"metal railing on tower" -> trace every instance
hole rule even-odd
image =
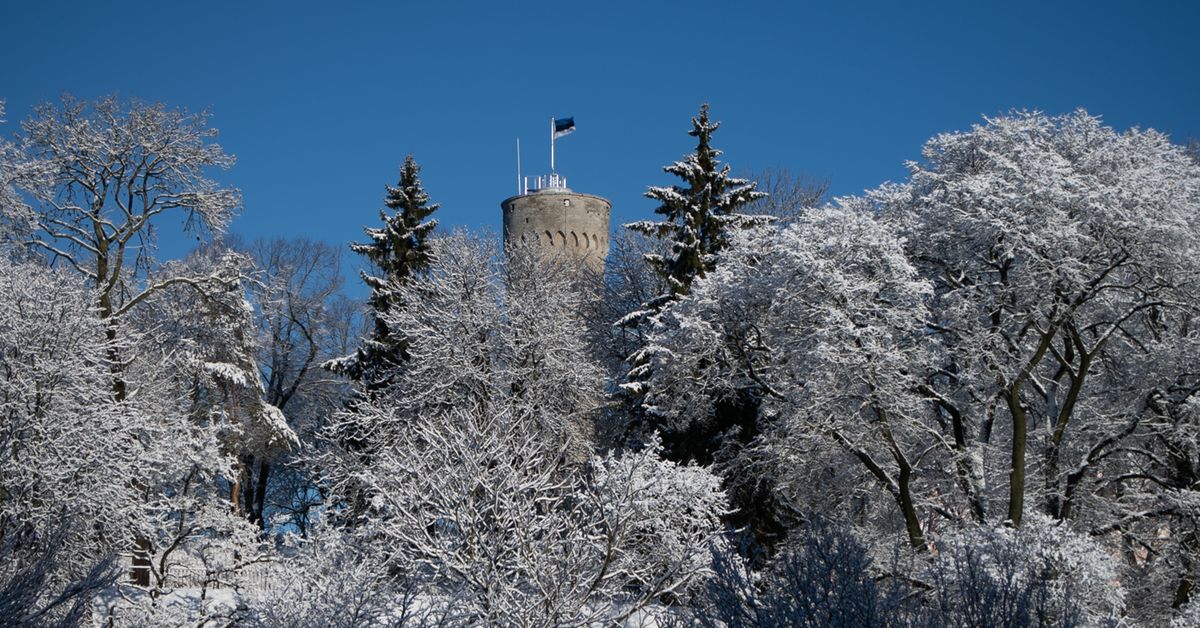
[[[547,190],[559,190],[564,191],[569,190],[566,177],[555,173],[547,175],[539,175],[532,178],[528,176],[523,177],[522,195]]]

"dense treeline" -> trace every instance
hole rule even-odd
[[[0,625],[799,625],[1195,625],[1200,619],[1194,590],[1200,567],[1200,372],[1196,304],[1200,301],[1200,165],[1194,153],[1152,130],[1115,131],[1084,111],[1058,116],[1020,112],[930,139],[905,181],[829,202],[825,184],[774,172],[763,190],[722,163],[706,105],[692,121],[695,150],[664,169],[677,183],[648,189],[660,216],[615,233],[605,275],[539,249],[437,228],[437,210],[410,155],[385,193],[380,219],[351,250],[366,260],[367,304],[342,297],[342,248],[301,239],[243,241],[224,233],[241,207],[241,194],[210,177],[233,164],[202,115],[138,101],[68,99],[38,108],[0,152]],[[180,223],[205,242],[183,260],[158,260],[155,233]]]

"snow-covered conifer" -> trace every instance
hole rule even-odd
[[[687,134],[698,139],[696,149],[681,160],[664,167],[664,171],[682,179],[683,185],[650,188],[644,195],[661,203],[654,211],[665,218],[661,221],[642,221],[624,225],[629,229],[659,238],[669,238],[672,242],[669,256],[651,254],[645,259],[669,282],[669,292],[662,298],[673,299],[687,293],[694,279],[703,276],[715,267],[718,254],[727,246],[733,232],[768,221],[766,217],[738,213],[738,209],[766,195],[755,189],[756,183],[730,176],[730,166],[717,160],[722,152],[711,145],[712,135],[720,126],[719,122],[710,121],[708,104],[703,104],[697,117],[692,118],[692,130]],[[655,301],[649,307],[656,308],[666,301]]]
[[[726,249],[735,233],[771,221],[772,217],[738,213],[739,209],[767,195],[755,189],[756,183],[730,176],[731,167],[718,161],[722,152],[712,146],[711,139],[721,123],[710,121],[708,105],[703,104],[697,117],[692,118],[692,129],[688,134],[698,140],[695,150],[679,161],[664,167],[664,171],[682,179],[682,185],[650,188],[644,195],[661,203],[655,211],[665,220],[635,222],[624,226],[638,233],[670,241],[670,251],[665,255],[649,252],[644,259],[666,283],[667,292],[654,296],[616,322],[621,327],[640,327],[670,303],[687,295],[696,279],[702,278],[716,267],[719,254]],[[631,421],[629,429],[637,440],[659,427],[653,416],[642,416],[639,411],[641,396],[647,392],[646,383],[652,359],[645,346],[640,346],[628,358],[631,368],[622,387],[629,396]],[[665,432],[663,437],[669,442],[665,452],[678,460],[698,460],[707,462],[710,454],[693,433]],[[754,413],[752,400],[740,399],[724,408],[726,414],[740,416]]]
[[[352,244],[350,249],[366,258],[380,274],[376,275],[363,271],[359,274],[371,291],[369,301],[374,327],[362,346],[354,354],[326,362],[324,366],[328,369],[362,382],[369,391],[386,386],[388,375],[394,367],[409,358],[405,339],[392,331],[387,322],[388,312],[405,305],[398,292],[399,287],[410,278],[426,269],[430,262],[429,239],[438,221],[429,217],[441,206],[430,202],[430,197],[423,188],[419,176],[421,168],[412,156],[408,154],[402,167],[397,185],[386,187],[385,205],[393,214],[380,210],[381,227],[363,229],[369,242]]]

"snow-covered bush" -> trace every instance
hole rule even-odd
[[[622,544],[622,557],[616,567],[628,573],[632,582],[642,587],[657,587],[666,573],[684,576],[671,593],[684,594],[687,588],[704,582],[710,569],[711,557],[705,546],[722,527],[721,516],[726,514],[727,499],[717,476],[699,466],[683,465],[661,459],[661,443],[656,437],[639,451],[596,458],[592,462],[590,484],[609,531],[625,535],[612,541]]]
[[[946,535],[938,544],[938,553],[929,565],[925,580],[935,586],[932,596],[944,626],[1022,626],[1033,625],[1084,626],[1115,625],[1124,614],[1125,594],[1119,580],[1117,563],[1113,555],[1092,538],[1074,531],[1067,525],[1039,514],[1029,514],[1020,528],[1000,526],[970,526]]]
[[[408,626],[434,622],[428,607],[430,600],[416,596],[415,580],[387,560],[387,554],[373,552],[339,529],[317,529],[311,540],[296,542],[282,553],[287,559],[270,571],[271,579],[265,588],[247,591],[243,601],[247,607],[243,617],[252,625],[283,628],[305,625],[335,628],[351,628],[359,626]]]
[[[1097,542],[1039,515],[1030,517],[1021,528],[971,526],[949,532],[936,542],[933,555],[917,556],[871,550],[844,526],[812,518],[769,563],[756,571],[742,558],[729,551],[714,551],[716,576],[706,586],[704,602],[693,607],[694,621],[704,626],[898,626],[964,628],[979,626],[1114,626],[1124,622],[1124,592],[1117,578],[1116,562]]]
[[[796,530],[794,536],[761,573],[756,573],[745,559],[726,547],[713,547],[715,576],[707,585],[704,599],[693,607],[696,623],[702,626],[733,628],[765,626],[792,626],[799,627],[903,625],[906,621],[902,601],[909,587],[894,580],[880,580],[868,550],[849,532],[813,517],[803,530]]]
[[[410,417],[404,430],[385,448],[372,450],[372,460],[356,474],[369,488],[370,510],[354,529],[362,547],[385,553],[392,564],[411,569],[424,594],[442,603],[438,606],[454,623],[488,623],[580,625],[615,622],[665,595],[681,596],[707,573],[705,550],[708,540],[719,531],[724,498],[716,479],[703,470],[662,463],[652,451],[593,460],[589,465],[570,462],[562,445],[549,442],[500,409],[500,414],[453,413],[435,418]]]
[[[61,520],[59,527],[40,538],[32,539],[13,534],[13,530],[0,530],[0,580],[0,626],[24,626],[69,627],[79,625],[90,610],[92,598],[111,585],[119,577],[115,556],[111,554],[88,565],[64,563],[61,559],[69,531],[83,522],[72,517]]]

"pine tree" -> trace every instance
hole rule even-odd
[[[683,180],[684,185],[649,188],[645,195],[662,203],[655,211],[666,218],[661,221],[643,221],[625,225],[631,230],[662,239],[672,238],[669,256],[648,253],[646,260],[667,283],[667,291],[621,319],[617,324],[631,328],[642,328],[667,306],[688,294],[695,279],[703,277],[716,267],[718,255],[729,246],[734,232],[770,222],[772,217],[737,213],[740,208],[767,195],[755,189],[756,183],[730,176],[731,167],[718,161],[722,151],[712,147],[710,139],[721,123],[710,121],[708,105],[702,104],[698,116],[693,118],[690,135],[698,140],[695,151],[663,169]],[[662,424],[651,408],[644,405],[648,390],[647,383],[652,374],[654,346],[644,344],[628,358],[632,366],[621,388],[630,395],[626,400],[631,418],[629,431],[634,438],[642,437],[638,431],[663,430],[664,455],[679,461],[697,460],[707,463],[715,446],[714,435],[704,430],[673,430]],[[756,399],[735,396],[715,409],[721,425],[752,425]]]
[[[351,250],[367,258],[380,273],[376,276],[363,271],[359,274],[371,291],[368,301],[372,311],[373,328],[370,336],[354,354],[326,362],[323,367],[363,383],[368,391],[385,387],[389,379],[388,370],[408,359],[405,340],[389,329],[385,314],[404,305],[399,296],[399,287],[410,278],[427,268],[430,262],[429,239],[438,222],[429,216],[441,206],[431,202],[419,179],[420,166],[410,154],[402,165],[398,185],[386,187],[385,210],[379,210],[383,227],[363,229],[369,242],[351,244]]]
[[[703,276],[715,267],[717,255],[729,245],[731,231],[768,222],[770,218],[737,213],[738,209],[767,195],[755,189],[756,183],[730,176],[730,166],[717,160],[723,152],[711,146],[711,137],[721,124],[710,121],[708,105],[702,104],[698,117],[692,119],[693,128],[688,134],[698,139],[697,149],[682,160],[664,167],[664,171],[682,179],[687,186],[651,187],[644,195],[662,203],[655,211],[666,218],[662,221],[642,221],[624,225],[629,229],[659,238],[673,237],[670,257],[654,254],[648,255],[647,260],[669,283],[669,292],[650,304],[655,311],[668,301],[677,299],[687,294],[694,279]]]

